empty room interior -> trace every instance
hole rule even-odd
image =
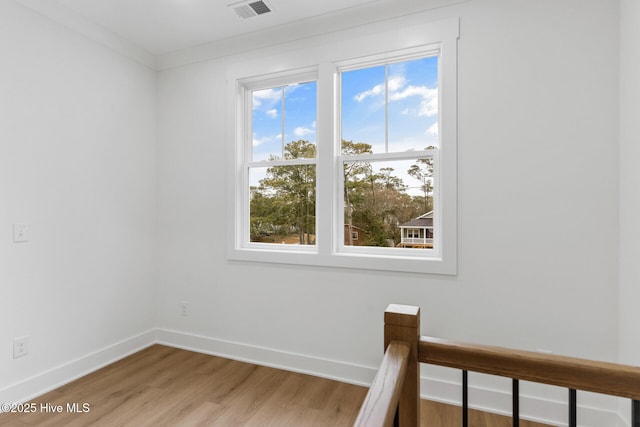
[[[191,369],[230,369],[213,357],[332,381],[328,394],[352,384],[364,390],[353,405],[358,407],[384,356],[384,311],[390,303],[420,307],[419,333],[441,339],[640,366],[640,34],[639,0],[250,0],[0,0],[0,402],[7,413],[116,362],[155,350],[166,356],[185,349],[196,358]],[[566,389],[524,381],[520,386],[521,418],[549,425],[568,425]],[[629,400],[578,392],[578,426],[632,426]],[[511,381],[483,374],[469,373],[469,406],[486,413],[509,415],[512,409]],[[462,398],[459,370],[421,364],[419,382],[422,399],[459,406]],[[291,415],[281,408],[282,421],[251,419],[252,425],[305,425],[305,415],[314,416],[313,425],[324,424],[314,411]],[[28,414],[0,414],[0,425]],[[72,414],[73,425],[82,425],[83,414]],[[228,417],[227,425],[244,424]],[[174,417],[174,425],[190,424]]]

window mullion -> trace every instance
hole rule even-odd
[[[339,108],[336,99],[337,93],[335,74],[336,70],[334,65],[330,63],[323,63],[319,65],[317,109],[317,153],[316,182],[317,187],[316,216],[316,232],[318,252],[324,256],[330,256],[335,245],[335,229],[337,225],[337,220],[334,209],[335,205],[337,186],[336,182],[337,170],[336,156],[339,151],[339,126],[335,125],[337,118],[334,108]]]
[[[389,142],[388,138],[389,132],[389,112],[388,107],[389,101],[389,97],[388,93],[389,89],[389,74],[388,76],[389,69],[389,65],[385,63],[385,122],[385,153],[389,153]]]
[[[281,96],[281,158],[284,158],[285,148],[285,94],[286,86],[283,86],[281,90],[282,91]]]

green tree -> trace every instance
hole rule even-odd
[[[423,158],[421,159],[417,159],[415,163],[411,166],[407,172],[409,175],[421,182],[421,189],[424,195],[424,213],[429,212],[433,206],[433,201],[429,199],[429,195],[433,190],[433,158]],[[436,147],[430,146],[426,149],[433,149]]]
[[[422,213],[424,200],[428,198],[433,170],[431,159],[420,159],[410,170],[410,174],[423,180],[423,190],[427,192],[424,198],[412,197],[406,192],[407,187],[391,167],[374,168],[375,163],[364,161],[350,161],[343,164],[344,192],[344,224],[350,232],[355,226],[364,230],[363,239],[368,246],[388,246],[390,241],[399,242],[400,238],[398,225]],[[299,165],[270,166],[259,185],[251,189],[250,233],[252,241],[262,241],[269,235],[297,235],[299,244],[314,244],[316,209],[316,174],[315,165]],[[287,143],[282,159],[272,155],[271,161],[316,157],[316,146],[304,140]],[[371,154],[373,147],[369,144],[343,140],[341,148],[342,155]],[[347,232],[345,242],[348,246],[353,244],[353,233]]]
[[[348,228],[346,245],[353,246],[353,241],[352,230],[354,225],[353,218],[354,207],[352,198],[355,191],[362,187],[362,182],[355,177],[364,173],[370,167],[368,163],[354,162],[349,163],[345,163],[343,167],[344,181],[344,196],[346,223]],[[341,151],[343,155],[352,155],[368,153],[372,153],[372,145],[364,143],[355,143],[351,141],[342,140]]]
[[[316,186],[316,174],[315,165],[288,165],[286,166],[274,166],[267,169],[265,178],[261,180],[257,193],[252,197],[251,220],[254,221],[254,211],[256,222],[260,218],[267,217],[272,226],[279,226],[286,233],[293,231],[297,233],[300,244],[314,244],[312,237],[315,232]],[[299,140],[290,142],[285,146],[284,159],[312,158],[316,157],[316,145],[307,141]],[[261,209],[266,205],[270,215],[264,215]],[[265,204],[261,197],[267,197],[271,199],[269,204]],[[275,156],[271,156],[269,160],[281,160]]]

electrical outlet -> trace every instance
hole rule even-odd
[[[28,242],[28,224],[24,223],[14,223],[13,226],[13,240],[15,243],[24,242]]]
[[[13,354],[14,359],[22,357],[27,355],[28,353],[28,343],[29,337],[25,336],[25,337],[16,338],[14,339]]]
[[[184,301],[182,301],[181,304],[181,316],[186,317],[188,316],[188,302]]]

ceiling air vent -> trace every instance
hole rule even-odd
[[[264,1],[260,0],[259,1],[243,2],[240,4],[237,3],[229,5],[229,6],[234,8],[235,13],[241,18],[245,19],[272,12],[270,8]]]

